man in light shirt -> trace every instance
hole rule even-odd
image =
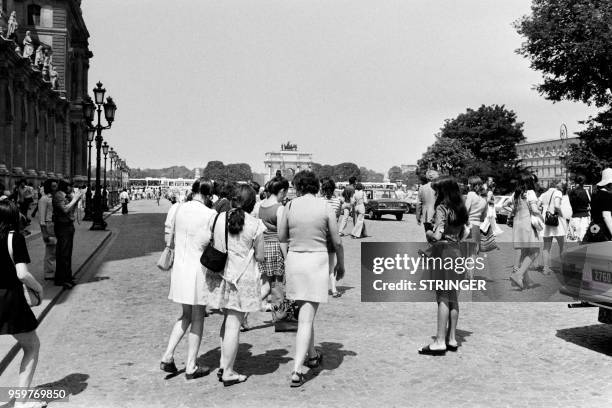
[[[53,196],[57,191],[58,184],[56,180],[48,179],[43,183],[43,193],[38,201],[38,208],[39,220],[42,238],[45,244],[45,251],[43,267],[45,280],[53,280],[55,275],[56,261],[56,245],[57,241],[55,236],[53,220],[53,206],[52,204]]]
[[[123,190],[120,194],[119,198],[121,203],[122,209],[122,214],[126,214],[128,213],[128,209],[129,195],[126,189],[123,189]]]

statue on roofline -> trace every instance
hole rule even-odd
[[[16,32],[18,27],[17,16],[16,18],[16,13],[17,12],[13,11],[10,16],[8,22],[6,38],[9,39],[15,39],[16,37]]]

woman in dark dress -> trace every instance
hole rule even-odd
[[[443,177],[434,183],[432,187],[436,193],[435,212],[433,230],[427,231],[426,236],[428,241],[433,245],[428,256],[441,259],[465,257],[470,253],[466,243],[461,243],[467,236],[469,216],[457,182],[451,177]],[[437,320],[437,334],[434,342],[419,349],[419,354],[434,355],[444,355],[447,350],[457,351],[458,345],[456,338],[456,330],[459,312],[458,291],[454,289],[447,290],[436,290],[436,301],[438,305]],[[456,281],[464,278],[454,270],[435,267],[432,271],[432,279],[446,281]]]
[[[40,345],[36,330],[38,323],[27,302],[23,290],[23,282],[42,297],[43,288],[29,272],[27,266],[30,260],[26,245],[25,239],[19,231],[19,210],[16,204],[8,200],[1,200],[0,205],[0,335],[12,335],[17,341],[24,352],[20,367],[19,382],[19,387],[30,387],[38,359]],[[43,407],[45,403],[18,401],[14,407]],[[9,240],[13,250],[9,252]]]

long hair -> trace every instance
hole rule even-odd
[[[254,188],[248,185],[240,185],[235,190],[231,200],[232,209],[227,213],[228,221],[228,230],[231,235],[239,234],[243,229],[245,221],[245,213],[250,213],[253,211],[256,201],[256,192]]]
[[[7,200],[0,200],[0,239],[5,239],[8,235],[9,231],[20,232],[20,215],[18,207],[13,201]]]
[[[321,181],[321,191],[322,195],[324,195],[326,199],[331,199],[334,195],[336,185],[335,184],[334,180],[330,178],[323,178]]]
[[[482,179],[478,176],[472,176],[468,178],[468,180],[469,190],[475,192],[477,195],[482,196],[486,196],[486,191],[483,186],[484,183],[483,183]]]
[[[455,179],[451,177],[443,177],[432,183],[432,187],[437,194],[435,206],[444,205],[449,211],[448,223],[453,226],[465,225],[468,220],[468,213],[464,203],[464,200],[461,194],[459,186]]]
[[[516,183],[514,194],[514,200],[516,201],[520,198],[524,198],[527,191],[536,189],[536,180],[532,174],[528,172],[523,172],[519,177]]]
[[[205,178],[200,178],[193,183],[191,191],[192,195],[198,194],[202,196],[205,205],[210,208],[212,207],[212,202],[211,197],[213,193],[213,187],[214,189],[213,183],[209,180]]]

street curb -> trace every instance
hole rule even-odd
[[[112,231],[107,229],[107,235],[85,260],[73,275],[74,278],[79,277],[84,270],[90,265],[94,257],[96,256],[109,240],[112,235]],[[6,354],[0,361],[0,375],[4,374],[3,373],[17,355],[21,348],[17,342]],[[67,290],[66,288],[62,288],[51,300],[40,314],[37,320],[39,325],[59,299]],[[113,213],[109,213],[110,216]]]

